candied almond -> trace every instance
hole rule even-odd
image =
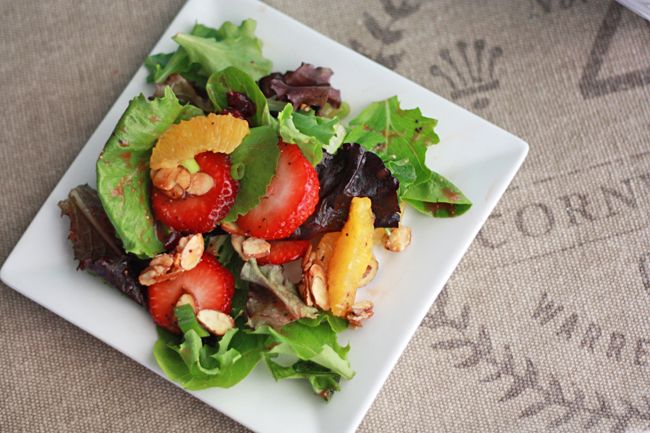
[[[411,240],[411,229],[405,226],[401,226],[397,228],[388,229],[387,237],[384,240],[384,247],[388,250],[394,252],[400,252],[404,250],[410,244]]]
[[[251,237],[245,239],[242,243],[242,252],[245,259],[246,260],[253,258],[259,258],[267,256],[270,252],[271,247],[270,243],[263,239]]]
[[[202,234],[196,234],[187,236],[181,238],[173,254],[167,253],[160,254],[151,259],[149,265],[139,274],[139,281],[141,285],[149,286],[172,278],[177,274],[181,272],[190,270],[197,266],[201,259],[204,249],[204,242]]]
[[[151,173],[152,184],[157,188],[164,191],[168,191],[172,190],[177,183],[176,178],[178,174],[178,167],[173,168],[163,168],[156,170],[152,170]]]
[[[178,167],[179,169],[176,175],[175,180],[176,184],[182,188],[183,190],[187,190],[190,186],[192,178],[192,176],[189,171],[182,167]]]
[[[179,265],[184,270],[192,270],[200,261],[204,251],[204,240],[202,234],[196,234],[188,237],[183,237],[179,242],[176,250],[179,255]]]
[[[362,300],[352,305],[352,306],[348,312],[347,311],[346,318],[352,327],[362,327],[362,322],[373,316],[374,312],[373,311],[374,306],[372,302],[368,300]]]
[[[199,173],[192,174],[190,184],[186,191],[188,193],[193,195],[198,196],[205,194],[213,188],[215,184],[214,180],[211,176],[206,173],[198,172]]]
[[[313,300],[314,304],[323,310],[329,310],[330,306],[325,273],[321,265],[313,264],[308,271],[308,276],[306,280],[309,284],[308,287],[311,297]]]
[[[200,310],[197,315],[197,319],[201,325],[202,325],[211,333],[218,336],[222,336],[230,329],[234,327],[234,321],[231,316],[220,311],[214,310],[206,309],[204,310]]]
[[[149,286],[165,279],[168,274],[173,273],[172,269],[174,264],[174,260],[172,256],[166,253],[164,253],[156,256],[151,260],[147,268],[144,269],[140,274],[138,279],[141,285]]]
[[[187,293],[186,293],[182,295],[181,295],[176,304],[176,307],[180,307],[184,305],[190,305],[196,314],[197,307],[194,298],[191,294]]]

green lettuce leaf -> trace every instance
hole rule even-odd
[[[255,330],[255,334],[263,334],[270,335],[275,343],[268,353],[278,355],[292,355],[303,361],[310,361],[320,365],[348,380],[352,378],[355,373],[351,368],[347,356],[349,346],[341,347],[338,342],[336,333],[327,321],[323,321],[321,316],[315,319],[301,319],[286,325],[278,331],[268,326],[263,326]],[[316,323],[306,323],[310,320]]]
[[[418,108],[405,110],[400,107],[398,99],[394,96],[386,100],[372,103],[349,123],[349,131],[345,138],[345,142],[355,142],[379,155],[393,174],[400,182],[399,194],[401,199],[413,205],[416,209],[429,215],[438,217],[459,215],[471,208],[471,203],[458,188],[439,174],[433,172],[425,165],[425,157],[427,149],[430,145],[438,143],[439,139],[434,129],[437,123],[435,119],[424,117]]]
[[[337,117],[340,119],[344,119],[348,115],[350,111],[350,107],[348,103],[343,100],[338,108],[333,107],[329,102],[327,103],[319,109],[317,115],[322,117],[331,118]]]
[[[232,173],[234,178],[240,181],[240,186],[235,203],[228,214],[224,219],[225,222],[234,222],[239,216],[246,213],[257,205],[264,194],[275,173],[280,154],[276,130],[270,126],[262,126],[251,129],[249,133],[230,156],[232,167]]]
[[[390,170],[394,177],[399,180],[399,188],[398,195],[401,197],[405,192],[417,179],[417,174],[414,166],[410,163],[409,159],[405,158],[404,159],[394,160],[383,160],[385,166]]]
[[[153,349],[153,354],[159,366],[168,378],[181,384],[186,383],[191,380],[192,376],[187,366],[176,350],[181,341],[179,337],[161,328],[157,327],[158,338]]]
[[[196,317],[193,309],[191,305],[185,304],[174,309],[174,314],[177,319],[178,325],[182,332],[186,333],[192,330],[200,337],[207,337],[210,335],[199,323]]]
[[[323,159],[323,149],[333,154],[341,145],[345,136],[345,129],[337,117],[331,119],[317,116],[312,112],[308,113],[294,112],[292,104],[286,104],[278,116],[279,128],[279,132],[284,142],[297,144],[306,158],[315,166]]]
[[[255,36],[256,22],[250,18],[242,22],[240,27],[226,21],[216,33],[207,37],[194,34],[177,34],[173,38],[184,50],[191,63],[196,63],[200,65],[199,73],[208,78],[212,73],[220,71],[230,66],[235,66],[250,75],[255,81],[271,72],[272,62],[262,56],[262,41]]]
[[[423,214],[435,217],[450,217],[462,214],[471,208],[471,203],[455,185],[442,176],[433,171],[430,178],[426,182],[418,183],[410,187],[406,193],[401,197],[417,210]],[[432,197],[439,198],[436,202],[432,201]]]
[[[271,355],[265,354],[264,358],[268,367],[276,381],[284,379],[306,379],[310,384],[314,392],[322,397],[326,400],[330,399],[333,393],[340,390],[339,384],[341,376],[324,367],[309,361],[299,361],[287,366],[281,365],[274,361]]]
[[[229,67],[221,71],[213,73],[209,78],[206,87],[207,93],[217,112],[221,111],[228,107],[227,94],[232,91],[244,94],[255,104],[256,112],[251,121],[251,126],[275,125],[275,119],[271,117],[268,106],[267,100],[255,81],[246,73],[235,67]]]
[[[192,63],[184,49],[181,46],[176,52],[170,53],[160,53],[147,57],[144,64],[149,73],[147,77],[147,82],[163,83],[171,74],[176,73],[180,74],[188,80],[196,82],[203,86],[207,77],[201,76],[199,64]],[[195,36],[220,40],[223,38],[218,30],[197,23],[189,33]]]
[[[372,103],[355,118],[350,121],[349,125],[350,129],[346,137],[346,142],[355,142],[376,153],[386,160],[407,160],[413,166],[419,180],[427,178],[430,171],[425,164],[425,154],[428,146],[438,143],[439,139],[434,129],[438,121],[423,116],[418,108],[409,110],[400,109],[398,98],[394,96],[386,100]]]
[[[186,104],[183,108],[177,119],[177,122],[183,120],[188,120],[192,118],[197,116],[201,116],[205,115],[202,109],[190,104]]]
[[[344,347],[339,344],[337,338],[337,333],[347,328],[347,322],[328,313],[323,313],[314,319],[301,319],[283,326],[279,331],[267,326],[258,327],[254,332],[255,334],[268,335],[270,339],[265,343],[270,349],[264,354],[264,358],[275,379],[307,379],[314,391],[328,400],[333,392],[339,390],[339,382],[341,378],[350,380],[355,374],[351,368],[347,357],[349,346]]]
[[[261,360],[264,349],[265,337],[245,332],[235,328],[228,331],[219,341],[217,346],[206,345],[194,330],[190,330],[184,334],[181,341],[175,336],[159,328],[159,337],[154,346],[154,356],[158,364],[168,377],[182,385],[185,389],[196,390],[212,387],[219,387],[228,388],[234,386],[246,377]]]
[[[347,358],[349,346],[343,347],[338,343],[337,333],[347,328],[347,322],[328,313],[323,313],[313,319],[301,319],[284,326],[278,331],[264,325],[254,330],[230,329],[215,345],[207,344],[211,339],[202,339],[196,329],[190,327],[180,336],[172,334],[162,328],[158,328],[159,337],[154,346],[154,356],[158,364],[168,377],[188,389],[197,390],[212,387],[231,387],[245,378],[263,357],[275,379],[304,379],[308,381],[315,393],[328,400],[334,391],[338,391],[341,378],[351,379],[354,375]],[[180,314],[193,315],[192,309],[188,308]]]
[[[167,67],[175,53],[159,53],[152,55],[148,56],[145,60],[144,65],[148,72],[147,78],[146,79],[148,83],[158,82],[157,80],[163,73],[163,69]]]
[[[97,180],[97,190],[103,206],[121,241],[126,252],[134,254],[141,258],[151,257],[163,251],[163,246],[156,234],[149,198],[149,161],[151,150],[159,136],[181,117],[186,115],[188,108],[180,104],[171,90],[166,87],[163,97],[149,101],[142,94],[130,101],[128,106],[106,144],[96,164]]]

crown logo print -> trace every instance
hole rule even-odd
[[[405,53],[404,49],[397,51],[394,46],[404,39],[404,30],[395,27],[409,17],[418,12],[424,1],[424,0],[379,0],[388,19],[378,19],[373,15],[368,12],[364,12],[363,17],[363,23],[371,38],[375,40],[377,47],[375,50],[369,50],[363,43],[356,39],[351,39],[350,44],[353,49],[358,52],[393,70],[399,66]]]
[[[502,47],[495,46],[487,50],[485,40],[479,38],[473,42],[473,50],[468,48],[468,43],[464,41],[457,41],[456,46],[456,51],[452,53],[449,49],[440,49],[439,56],[443,61],[441,65],[435,64],[430,67],[431,76],[443,78],[449,85],[451,89],[450,97],[454,100],[475,96],[472,106],[476,109],[486,108],[490,102],[489,97],[485,94],[500,87],[500,81],[494,77],[495,68],[497,61],[502,55]]]

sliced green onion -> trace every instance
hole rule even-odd
[[[181,162],[181,165],[185,168],[192,174],[194,174],[200,171],[200,168],[198,164],[194,158],[190,158]]]

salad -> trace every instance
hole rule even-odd
[[[263,56],[262,42],[255,34],[256,23],[249,19],[238,25],[226,21],[218,30],[197,23],[189,33],[174,35],[177,51],[149,56],[145,63],[155,90],[151,97],[140,95],[131,100],[96,162],[97,189],[80,184],[58,205],[71,222],[69,236],[79,268],[93,273],[147,309],[157,327],[158,339],[153,345],[155,360],[168,377],[190,390],[235,386],[262,361],[276,380],[301,379],[326,400],[355,374],[347,356],[351,347],[340,344],[337,334],[350,327],[357,328],[373,315],[373,303],[356,294],[375,277],[379,264],[372,251],[376,247],[399,253],[409,245],[412,231],[400,223],[404,205],[432,217],[452,217],[466,212],[472,204],[457,187],[424,164],[427,147],[437,143],[436,120],[423,116],[418,108],[403,109],[396,96],[369,104],[356,117],[345,122],[350,110],[340,90],[331,86],[332,69],[303,63],[286,72],[274,71],[272,61]]]

